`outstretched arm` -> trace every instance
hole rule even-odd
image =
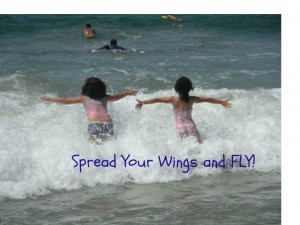
[[[120,49],[124,51],[128,49],[126,48],[122,48],[124,47],[119,46]]]
[[[136,95],[137,93],[137,91],[133,90],[130,90],[122,92],[115,94],[111,95],[107,95],[107,100],[110,101],[117,101],[127,96],[132,95]]]
[[[94,49],[97,50],[103,50],[105,47],[105,45],[97,48]]]
[[[39,99],[46,101],[49,101],[54,102],[66,104],[73,104],[80,103],[84,100],[85,96],[80,96],[71,98],[67,98],[53,97],[43,96]]]
[[[144,104],[162,103],[172,103],[174,101],[174,97],[163,97],[159,98],[154,98],[142,101],[137,99],[137,103],[138,102],[135,107],[138,110],[140,110]]]
[[[199,103],[206,102],[216,104],[220,104],[224,106],[226,108],[231,108],[232,104],[228,102],[229,100],[230,99],[223,100],[210,97],[195,97],[193,96],[192,98],[194,103]]]

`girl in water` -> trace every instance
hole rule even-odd
[[[192,111],[192,107],[194,103],[200,103],[205,102],[223,105],[226,108],[230,108],[232,104],[228,103],[229,99],[223,100],[213,98],[209,97],[203,97],[189,96],[189,92],[194,89],[192,83],[187,77],[180,77],[176,82],[175,86],[175,90],[178,94],[178,96],[164,97],[158,98],[154,98],[142,101],[137,99],[136,109],[140,110],[144,104],[163,103],[171,103],[173,106],[173,110],[175,118],[176,124],[176,129],[180,137],[183,138],[191,135],[195,137],[199,143],[203,143],[201,137],[193,120],[191,115]]]
[[[49,97],[45,96],[41,97],[41,100],[69,104],[83,103],[84,105],[89,123],[88,128],[88,132],[92,141],[96,141],[98,139],[103,140],[107,140],[113,136],[113,125],[111,117],[107,110],[107,102],[112,101],[117,101],[127,96],[132,95],[136,95],[137,91],[131,90],[111,95],[106,94],[106,87],[105,83],[98,78],[94,77],[89,77],[91,78],[86,79],[84,84],[82,88],[81,96],[70,98]]]

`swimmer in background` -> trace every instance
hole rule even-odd
[[[127,49],[122,47],[118,45],[117,46],[117,41],[116,39],[112,39],[110,45],[105,45],[91,50],[91,54],[92,53],[103,50],[111,50],[115,53],[119,52],[123,52],[127,53],[130,52],[143,54],[146,52],[143,50],[138,50],[134,48],[130,49]]]
[[[161,16],[165,19],[167,19],[180,21],[182,20],[179,18],[178,18],[172,14],[169,14],[165,16]]]
[[[193,88],[192,82],[187,77],[181,77],[176,81],[175,86],[175,90],[178,94],[178,96],[164,97],[159,97],[146,100],[142,101],[137,99],[137,103],[135,107],[137,110],[141,110],[142,106],[146,104],[161,103],[168,103],[172,104],[176,123],[176,128],[177,132],[181,138],[184,138],[192,135],[196,138],[199,143],[202,143],[202,139],[198,130],[192,118],[192,107],[194,103],[201,103],[205,102],[223,105],[226,109],[231,107],[231,103],[228,103],[229,99],[223,100],[210,97],[202,97],[190,96],[189,93]]]
[[[176,16],[175,16],[172,14],[168,14],[167,17],[167,19],[170,19],[177,20]]]
[[[95,31],[92,27],[91,29],[91,25],[88,23],[87,25],[86,23],[86,27],[82,30],[82,32],[84,36],[84,37],[88,38],[93,37],[95,37],[96,32]]]
[[[112,119],[110,115],[107,110],[107,103],[110,102],[117,101],[127,96],[136,95],[137,92],[133,90],[130,90],[115,94],[110,95],[106,94],[106,85],[103,81],[95,77],[91,77],[86,79],[84,84],[82,88],[81,96],[73,97],[69,98],[51,97],[43,96],[40,98],[41,100],[54,102],[66,104],[74,104],[81,103],[84,105],[89,123],[88,127],[89,139],[95,142],[98,140],[102,141],[109,140],[113,135],[113,124]]]
[[[96,49],[96,51],[105,49],[106,50],[127,50],[127,49],[117,45],[117,41],[116,39],[112,39],[110,43],[110,45],[105,45],[94,49],[95,51]]]

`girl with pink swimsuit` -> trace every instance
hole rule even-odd
[[[81,96],[70,98],[49,97],[45,96],[41,97],[41,100],[61,103],[68,104],[72,104],[81,103],[84,105],[89,123],[88,127],[88,131],[90,140],[94,141],[99,140],[103,141],[111,138],[113,134],[113,125],[111,117],[107,110],[107,103],[113,101],[117,101],[127,96],[136,95],[137,91],[131,90],[111,95],[106,94],[106,84],[98,78],[94,77],[89,77],[91,78],[86,79],[83,87],[82,88]]]
[[[137,99],[136,109],[140,110],[144,104],[163,103],[171,103],[173,106],[173,110],[175,118],[177,132],[181,138],[192,136],[196,137],[197,141],[202,144],[202,139],[192,118],[192,107],[194,103],[200,103],[205,102],[223,105],[226,108],[230,108],[232,104],[228,103],[229,99],[223,100],[217,99],[210,97],[203,97],[189,96],[189,92],[193,89],[192,82],[186,77],[180,77],[176,82],[175,87],[175,91],[179,94],[177,96],[154,98],[142,101]]]

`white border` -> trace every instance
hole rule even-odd
[[[282,14],[282,150],[282,222],[285,224],[297,224],[300,216],[298,203],[300,190],[300,161],[299,132],[300,104],[299,100],[300,92],[300,56],[300,40],[299,9],[296,5],[297,1],[269,0],[159,0],[112,0],[108,1],[94,0],[54,0],[50,1],[40,0],[4,0],[0,2],[0,14],[165,14],[169,13],[178,14]]]
[[[41,0],[2,0],[0,3],[0,13],[3,14],[79,14],[165,14],[169,13],[176,14],[281,14],[283,7],[283,0],[105,0],[53,0],[49,1]]]
[[[300,64],[299,56],[300,48],[300,28],[299,23],[300,19],[299,14],[299,7],[290,4],[288,8],[286,7],[282,17],[282,150],[281,148],[282,156],[282,221],[285,224],[299,224],[300,215],[299,211],[300,181],[300,148],[299,146],[300,106],[299,98],[300,94],[300,76],[299,72]]]

